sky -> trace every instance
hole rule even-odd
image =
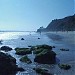
[[[0,0],[0,30],[9,30],[24,31],[36,31],[40,26],[47,27],[50,22],[54,19],[58,19],[63,18],[67,16],[73,15],[75,11],[74,6],[74,4],[75,0]]]

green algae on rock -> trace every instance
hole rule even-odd
[[[58,64],[59,68],[66,70],[68,70],[72,67],[70,65],[66,64],[59,64],[59,66]]]
[[[36,71],[36,73],[43,75],[54,75],[50,73],[49,73],[47,69],[41,68],[34,68],[32,69]]]
[[[21,55],[31,54],[31,52],[30,48],[15,48],[16,54]]]
[[[24,62],[28,64],[32,63],[32,62],[27,56],[26,54],[25,56],[24,56],[19,60],[23,62]]]

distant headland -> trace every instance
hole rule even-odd
[[[40,27],[41,28],[37,29],[37,32],[42,32],[55,31],[75,31],[75,13],[74,15],[65,17],[66,18],[59,19],[55,19],[51,21],[53,22],[50,22],[48,26],[46,28]]]

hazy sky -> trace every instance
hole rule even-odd
[[[41,26],[47,27],[47,26],[51,21],[52,20],[58,18],[62,18],[66,16],[73,15],[74,13],[74,0],[0,0],[0,30],[21,30],[25,31],[30,30],[35,30]]]

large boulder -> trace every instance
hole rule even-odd
[[[53,50],[52,52],[52,47],[47,45],[40,45],[35,47],[37,48],[34,50],[34,52],[36,55],[34,61],[42,64],[52,64],[56,63],[56,54]]]
[[[2,46],[0,49],[5,51],[9,51],[13,49],[12,48],[8,46]]]
[[[30,48],[15,48],[16,54],[21,55],[31,54],[32,50],[31,52]]]
[[[12,75],[12,74],[17,72],[18,71],[23,71],[25,70],[21,68],[17,68],[19,67],[16,65],[16,59],[13,57],[7,54],[0,52],[0,75]]]
[[[42,52],[36,55],[34,61],[42,64],[55,64],[56,62],[56,53],[52,51],[48,52],[50,51],[42,51]]]

